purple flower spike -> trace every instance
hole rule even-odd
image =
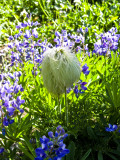
[[[41,146],[43,147],[40,147],[35,150],[36,154],[37,158],[36,156],[35,160],[41,160],[45,158],[45,159],[52,160],[61,160],[61,158],[65,156],[65,155],[69,153],[69,150],[65,148],[66,146],[63,142],[63,140],[69,135],[67,134],[66,134],[63,128],[59,125],[57,128],[57,131],[55,132],[55,136],[54,138],[53,133],[52,131],[48,132],[48,134],[50,138],[50,140],[45,136],[44,135],[41,139],[40,137]]]

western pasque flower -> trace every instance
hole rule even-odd
[[[42,70],[43,80],[44,84],[48,91],[54,94],[56,94],[58,95],[64,92],[66,87],[67,88],[70,87],[75,81],[79,79],[80,75],[80,64],[77,58],[73,52],[66,46],[64,47],[60,46],[62,47],[56,47],[50,48],[46,50],[43,56],[44,56],[42,63]]]

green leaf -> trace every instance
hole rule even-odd
[[[23,136],[24,139],[27,146],[34,157],[36,156],[35,151],[32,145],[29,140],[26,136]]]
[[[102,151],[99,151],[98,154],[98,160],[103,160],[103,156]]]
[[[75,143],[72,141],[71,141],[68,146],[68,148],[70,151],[70,153],[66,156],[66,160],[74,160],[75,152]]]
[[[80,160],[86,160],[86,159],[89,155],[91,153],[92,149],[90,148],[84,155]]]
[[[29,158],[32,160],[34,160],[34,159],[33,155],[28,152],[24,147],[23,145],[19,143],[19,145],[18,143],[19,147],[24,154]]]
[[[93,130],[89,125],[87,128],[87,132],[91,139],[96,139],[97,138]]]
[[[118,160],[118,158],[117,158],[113,155],[109,153],[105,153],[114,160]]]
[[[40,146],[40,139],[39,141],[40,137],[40,134],[37,129],[35,132],[36,144],[38,149]]]

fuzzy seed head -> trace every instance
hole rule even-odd
[[[80,78],[80,64],[77,58],[74,53],[71,53],[71,50],[67,47],[52,47],[54,48],[50,48],[44,53],[44,57],[42,63],[42,69],[43,81],[45,86],[49,92],[54,94],[57,95],[58,95],[64,92],[65,91],[65,87],[67,88],[71,86],[74,82]]]

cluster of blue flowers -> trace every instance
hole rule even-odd
[[[25,102],[25,100],[21,100],[21,96],[18,96],[15,100],[14,95],[17,94],[20,90],[21,92],[25,90],[23,89],[22,85],[19,85],[18,82],[19,79],[18,78],[21,74],[21,72],[16,72],[13,74],[10,73],[6,74],[2,74],[0,75],[1,79],[0,84],[0,108],[2,111],[2,106],[3,108],[4,106],[9,114],[7,115],[11,116],[13,115],[15,110],[17,109],[22,113],[24,112],[23,109],[19,108],[21,107],[19,106]],[[13,84],[11,84],[9,80],[4,80],[8,78],[9,77],[13,80]]]
[[[51,160],[61,160],[62,158],[63,157],[70,152],[69,151],[69,150],[65,148],[66,146],[63,142],[63,140],[69,135],[67,134],[66,134],[64,129],[59,125],[56,130],[55,135],[54,135],[52,131],[48,132],[48,134],[49,138],[48,138],[45,136],[44,135],[41,139],[40,137],[41,146],[42,147],[40,147],[35,150],[37,157],[36,156],[35,160],[42,160],[46,159]]]
[[[37,22],[34,23],[29,21],[27,22],[21,23],[15,27],[17,28],[19,32],[13,36],[10,36],[9,39],[10,43],[8,45],[9,48],[12,49],[11,56],[11,65],[12,67],[15,63],[17,66],[17,63],[23,63],[23,61],[26,61],[31,60],[31,62],[41,63],[42,59],[41,60],[41,55],[39,53],[38,46],[42,45],[40,43],[40,42],[42,40],[38,39],[38,35],[37,28],[36,26],[40,24]],[[33,28],[34,27],[36,28]]]
[[[97,41],[94,45],[94,50],[93,52],[100,55],[109,55],[109,56],[111,55],[111,51],[116,51],[118,48],[118,43],[120,36],[120,34],[116,34],[117,32],[117,28],[112,27],[108,32],[104,33],[103,33],[99,35],[96,34],[98,40]]]
[[[55,32],[56,39],[55,37],[54,42],[56,42],[56,47],[63,46],[69,46],[70,49],[74,49],[75,52],[82,51],[84,51],[85,49],[87,55],[89,53],[88,50],[88,44],[85,44],[85,33],[89,32],[88,31],[88,28],[87,28],[84,30],[81,28],[79,29],[78,30],[79,35],[75,34],[76,35],[69,33],[68,34],[66,30],[62,30],[62,31],[61,33],[57,32],[59,31]],[[82,33],[79,33],[80,32]]]
[[[5,126],[7,126],[13,123],[14,121],[15,120],[10,118],[14,116],[15,111],[19,111],[18,110],[22,113],[24,112],[24,110],[20,108],[21,104],[22,104],[26,101],[22,99],[21,100],[21,96],[17,96],[15,99],[15,95],[20,91],[21,92],[25,91],[24,90],[22,86],[18,84],[19,77],[21,76],[21,72],[15,72],[12,74],[13,73],[9,73],[5,74],[7,73],[0,74],[0,123],[2,127],[2,133],[5,137],[6,130],[5,132]],[[0,148],[0,153],[1,153],[5,150],[2,148]],[[13,83],[13,84],[10,82],[9,78],[12,79]]]

